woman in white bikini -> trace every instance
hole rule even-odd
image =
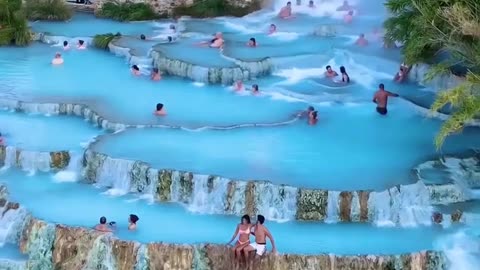
[[[250,244],[250,237],[252,225],[250,219],[251,218],[247,215],[243,215],[241,219],[241,223],[237,225],[236,229],[231,239],[227,244],[228,246],[238,235],[238,239],[232,249],[236,263],[238,265],[241,260],[242,249]]]

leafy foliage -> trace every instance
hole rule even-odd
[[[27,18],[31,20],[45,20],[66,21],[72,17],[72,11],[66,4],[64,0],[26,0],[25,11],[26,9]]]
[[[119,33],[114,34],[112,33],[106,33],[108,34],[95,35],[93,42],[94,46],[100,49],[107,50],[108,48],[109,43],[115,38],[119,37],[122,35]]]
[[[151,20],[156,19],[160,17],[148,4],[142,3],[124,2],[122,3],[114,1],[110,1],[105,3],[97,13],[97,16],[114,19],[120,21],[134,21]]]
[[[425,62],[432,64],[432,68],[425,79],[430,80],[439,74],[452,72],[453,68],[459,65],[466,68],[467,72],[466,76],[460,84],[450,89],[446,89],[438,94],[437,99],[432,106],[432,111],[437,111],[446,106],[451,106],[454,110],[450,118],[444,123],[435,140],[435,145],[440,148],[448,136],[454,133],[462,131],[465,125],[474,119],[480,117],[480,16],[480,1],[476,0],[390,0],[385,4],[393,16],[385,22],[386,34],[386,40],[391,41],[397,40],[404,42],[403,50],[406,62],[410,64]],[[438,56],[443,53],[449,56],[443,60]]]
[[[229,1],[223,0],[200,0],[193,3],[193,5],[185,6],[179,6],[174,9],[174,14],[178,16],[183,16],[183,15],[195,17],[200,18],[215,17],[222,16],[233,16],[240,17],[257,10],[260,9],[260,1],[252,1],[251,5],[244,7],[239,7],[231,5]]]
[[[0,45],[9,45],[13,44],[19,46],[24,46],[29,44],[31,37],[27,22],[26,17],[22,9],[22,0],[0,0]]]

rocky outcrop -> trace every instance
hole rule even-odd
[[[33,219],[24,231],[22,238],[21,250],[35,260],[41,260],[43,263],[34,263],[29,259],[29,269],[40,269],[44,270],[55,269],[63,270],[78,269],[117,269],[121,270],[140,269],[187,270],[193,269],[216,270],[234,269],[233,261],[230,259],[231,251],[227,246],[209,244],[191,245],[183,245],[159,243],[152,243],[143,246],[133,241],[127,241],[119,240],[112,236],[81,228],[69,227],[61,225],[50,225],[42,221]],[[274,254],[268,253],[256,262],[256,269],[261,270],[321,269],[338,270],[390,269],[441,270],[446,269],[444,255],[440,252],[427,251],[415,253],[396,255],[378,255],[340,256],[324,254],[316,255]]]
[[[19,168],[24,170],[33,171],[37,170],[46,172],[51,170],[56,171],[64,169],[67,167],[70,161],[70,153],[67,151],[40,152],[23,150],[12,146],[0,146],[0,166],[14,167]]]
[[[198,82],[217,84],[230,85],[234,82],[240,80],[244,81],[253,79],[262,76],[270,74],[272,70],[273,66],[269,58],[267,58],[253,62],[247,62],[231,59],[235,63],[231,66],[227,67],[205,67],[189,63],[169,57],[157,45],[151,53],[154,61],[154,66],[158,68],[163,73],[184,78],[188,78]]]
[[[432,87],[434,89],[439,90],[443,90],[452,88],[461,83],[464,79],[460,77],[450,74],[435,77],[432,81],[425,81],[426,76],[430,69],[430,66],[426,64],[416,64],[411,67],[408,75],[409,79],[420,84]]]
[[[302,220],[324,220],[327,215],[327,204],[328,192],[323,190],[314,190],[300,189],[298,193],[297,202],[297,211],[296,218]]]

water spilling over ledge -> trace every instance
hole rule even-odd
[[[14,167],[19,168],[26,171],[40,171],[47,172],[51,170],[56,171],[64,169],[68,166],[71,158],[70,153],[67,151],[40,152],[24,150],[9,146],[0,145],[0,167]]]

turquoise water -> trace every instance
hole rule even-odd
[[[4,244],[4,245],[0,247],[0,260],[4,259],[16,261],[22,260],[26,260],[28,257],[22,254],[21,253],[18,247],[18,246],[11,244]]]
[[[337,104],[327,107],[319,107],[319,123],[313,127],[306,124],[305,120],[300,120],[294,124],[279,128],[245,128],[229,130],[207,130],[197,131],[150,129],[134,129],[102,138],[93,148],[114,157],[148,162],[156,168],[172,168],[206,174],[211,173],[235,179],[255,180],[270,180],[277,183],[303,187],[322,188],[333,190],[384,189],[399,183],[409,183],[410,169],[428,157],[436,154],[432,141],[441,121],[424,118],[412,111],[410,106],[401,101],[394,101],[391,107],[391,115],[387,118],[382,118],[373,110],[371,105],[362,104],[358,105]],[[446,143],[443,153],[456,153],[469,147],[478,146],[478,129],[467,129],[462,136],[453,136]]]
[[[102,131],[81,119],[77,117],[63,116],[57,116],[51,117],[36,115],[32,115],[4,112],[0,112],[0,130],[7,146],[14,146],[21,149],[35,151],[80,150],[96,136],[103,133]]]
[[[132,196],[118,197],[111,197],[101,194],[104,190],[88,185],[76,183],[59,183],[49,174],[39,174],[29,177],[17,171],[9,171],[0,176],[0,180],[7,184],[12,200],[17,201],[31,211],[34,216],[45,220],[69,225],[91,227],[97,223],[100,216],[106,216],[109,221],[115,221],[119,224],[115,235],[123,239],[136,240],[144,243],[158,241],[173,243],[198,243],[202,242],[225,243],[230,239],[238,222],[238,217],[192,214],[177,204],[156,204],[150,205]],[[312,222],[296,222],[278,223],[267,221],[266,223],[276,241],[279,252],[291,252],[303,254],[314,254],[328,252],[339,254],[394,254],[431,249],[433,242],[451,232],[438,227],[405,229],[399,228],[380,228],[364,224],[323,224]],[[132,233],[126,230],[128,215],[133,213],[139,215],[138,230]]]

